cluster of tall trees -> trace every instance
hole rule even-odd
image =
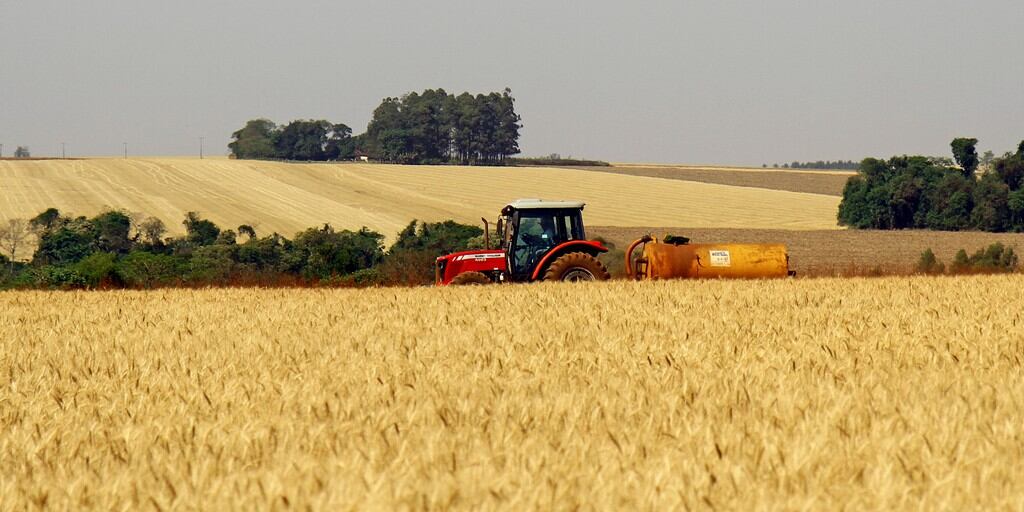
[[[956,165],[948,165],[940,159],[918,156],[902,156],[884,160],[868,158],[861,163],[858,174],[847,182],[837,216],[841,224],[857,228],[884,229],[920,228],[942,230],[1024,231],[1024,141],[1015,152],[1008,152],[1001,157],[988,159],[976,152],[977,138],[959,138],[950,143]],[[980,170],[981,160],[990,160]]]
[[[260,238],[252,226],[245,225],[226,230],[192,211],[184,216],[185,235],[165,238],[167,228],[158,218],[134,218],[124,211],[110,210],[91,218],[66,216],[52,207],[29,221],[16,221],[0,230],[0,265],[0,287],[80,288],[107,287],[204,286],[234,284],[267,285],[337,285],[348,286],[398,284],[427,284],[433,281],[433,262],[437,256],[482,245],[482,229],[449,221],[437,223],[419,223],[415,221],[399,233],[394,244],[385,251],[383,235],[365,228],[355,231],[335,229],[329,225],[302,231],[290,239],[275,233]],[[31,241],[36,247],[29,262],[15,261]],[[7,241],[17,238],[14,248]],[[16,227],[18,236],[10,236]]]
[[[370,157],[381,160],[405,163],[437,163],[450,162],[464,164],[502,164],[508,157],[519,153],[518,141],[521,127],[521,118],[515,111],[510,89],[497,93],[472,95],[465,92],[457,96],[446,93],[443,89],[425,90],[422,94],[411,93],[399,98],[386,98],[375,111],[367,129],[363,148]]]
[[[410,164],[455,163],[469,165],[503,165],[510,156],[520,153],[518,143],[522,118],[515,112],[513,96],[508,88],[501,92],[473,95],[467,92],[456,96],[441,89],[426,90],[421,93],[413,92],[400,97],[385,98],[375,110],[365,133],[354,137],[349,126],[322,121],[298,120],[281,127],[266,119],[252,120],[232,135],[234,140],[229,146],[235,158],[300,160],[307,161],[342,160],[362,156],[379,161]]]
[[[320,120],[296,120],[280,127],[268,119],[249,120],[244,127],[232,134],[234,141],[229,144],[233,157],[244,159],[270,159],[312,161],[344,160],[353,158],[356,150],[351,128],[344,124]]]

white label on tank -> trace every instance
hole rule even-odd
[[[729,251],[721,250],[709,250],[710,256],[710,262],[711,266],[720,267],[731,267],[731,259]]]

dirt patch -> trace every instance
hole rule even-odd
[[[847,180],[853,174],[846,174],[827,172],[792,172],[772,170],[759,171],[676,167],[572,167],[572,169],[628,175],[690,181],[747,187],[841,196]]]
[[[657,228],[643,228],[589,227],[588,234],[603,237],[623,250],[630,242],[648,233],[661,237],[667,234],[685,235],[695,243],[731,242],[742,243],[782,243],[787,245],[790,257],[790,267],[801,276],[814,276],[900,274],[912,272],[923,250],[931,248],[939,260],[949,265],[958,249],[964,249],[969,253],[997,242],[1015,248],[1018,253],[1024,250],[1024,233],[941,232],[915,230],[895,231],[852,230],[806,231],[739,229]]]

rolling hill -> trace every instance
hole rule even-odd
[[[587,201],[586,219],[593,226],[688,226],[695,227],[810,230],[836,228],[835,214],[839,198],[827,195],[567,169],[381,165],[375,164],[305,164],[219,159],[143,158],[70,160],[0,161],[0,222],[10,218],[28,218],[51,206],[67,214],[93,215],[108,207],[161,218],[173,233],[181,233],[184,213],[193,210],[225,227],[253,224],[261,235],[276,231],[289,237],[299,230],[328,223],[338,228],[356,229],[364,225],[391,237],[413,219],[435,221],[450,219],[477,224],[482,215],[492,219],[506,202],[519,197],[569,198]]]

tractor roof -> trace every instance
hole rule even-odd
[[[509,203],[506,208],[523,210],[524,209],[581,209],[585,206],[585,202],[575,201],[548,201],[540,199],[518,199]]]

